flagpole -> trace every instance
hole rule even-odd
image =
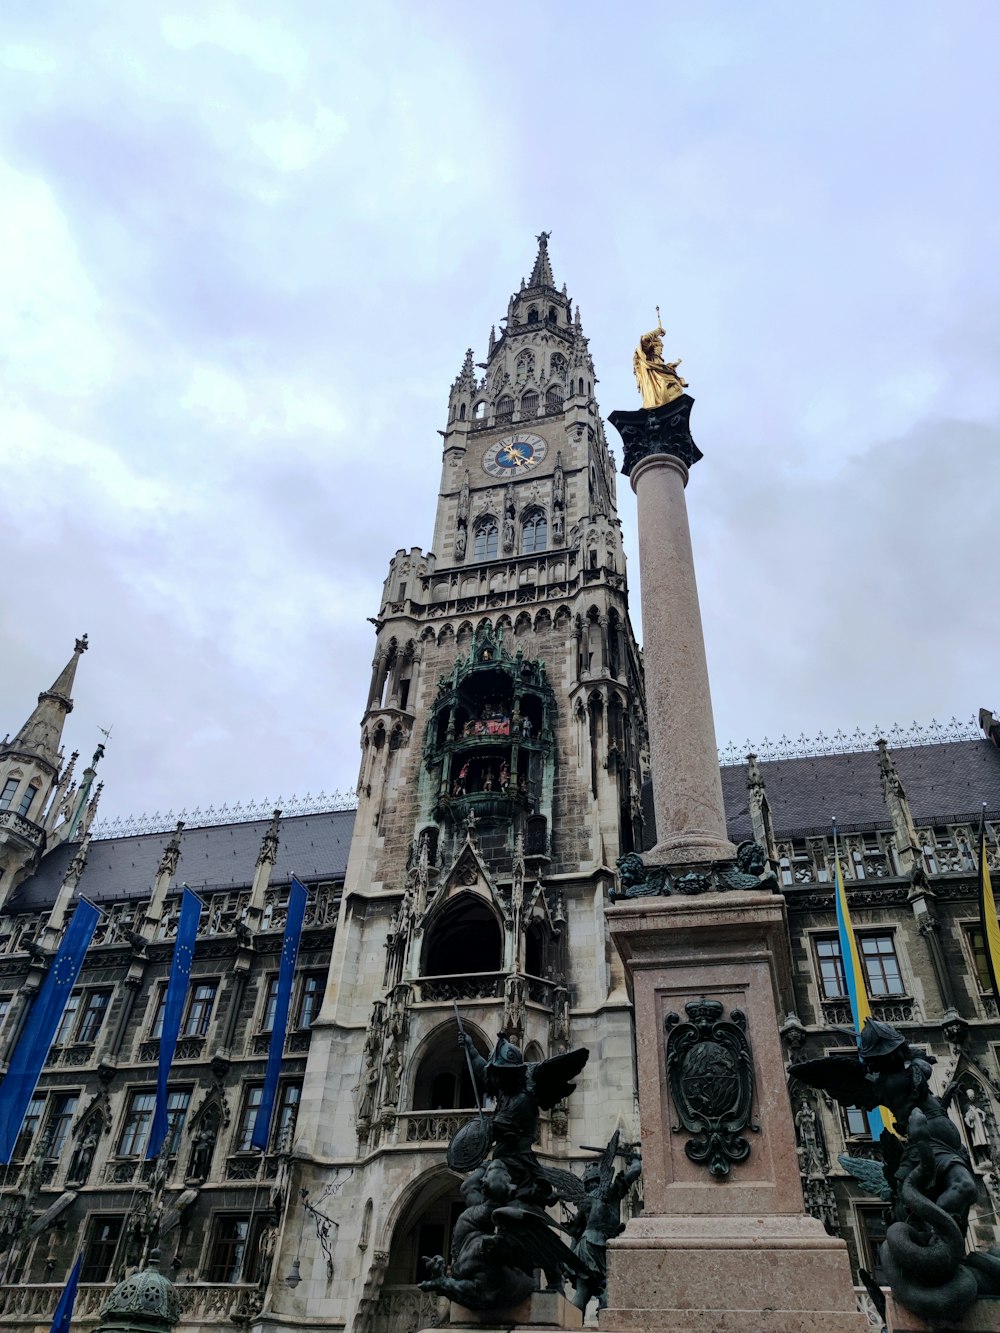
[[[861,1035],[865,1022],[872,1018],[864,974],[862,968],[841,869],[836,816],[831,818],[832,827],[835,885],[835,902],[842,966],[860,1054]],[[866,1112],[871,1137],[877,1141],[886,1126],[881,1110],[877,1108]]]
[[[980,917],[987,968],[992,985],[994,999],[1000,1012],[1000,938],[1000,929],[992,886],[986,847],[986,803],[982,802],[978,845],[978,894]]]

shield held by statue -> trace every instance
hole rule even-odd
[[[487,1159],[492,1143],[492,1125],[490,1120],[483,1116],[478,1116],[461,1125],[451,1138],[447,1151],[447,1161],[452,1170],[463,1173],[475,1170]]]

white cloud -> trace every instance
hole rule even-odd
[[[113,369],[114,347],[104,332],[102,299],[81,260],[69,225],[50,188],[42,179],[34,178],[0,161],[0,271],[0,356],[5,366],[5,379],[65,397],[83,397],[107,385]]]
[[[306,46],[291,33],[286,25],[273,19],[269,22],[257,20],[248,13],[246,7],[235,4],[217,2],[208,7],[202,5],[190,6],[187,11],[164,14],[161,23],[162,33],[168,44],[182,51],[189,51],[201,45],[212,46],[241,57],[266,73],[278,76],[291,85],[299,85],[309,65]]]

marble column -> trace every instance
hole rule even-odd
[[[610,415],[626,446],[623,468],[637,495],[646,687],[658,844],[643,856],[645,881],[627,886],[606,917],[634,1005],[645,1208],[608,1247],[608,1305],[599,1318],[602,1330],[672,1333],[859,1333],[867,1326],[855,1303],[846,1246],[805,1211],[779,1031],[779,1015],[794,1009],[786,905],[771,883],[731,871],[735,851],[727,836],[685,491],[689,468],[702,457],[689,432],[690,396],[685,395],[661,408]]]
[[[644,858],[650,864],[682,864],[731,860],[735,851],[727,836],[705,648],[685,495],[689,467],[680,456],[654,452],[638,460],[628,476],[637,498],[641,595],[645,660],[653,668],[645,674],[654,802],[658,842]]]

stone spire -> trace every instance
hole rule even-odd
[[[48,842],[48,851],[64,842],[71,842],[86,835],[95,814],[102,785],[99,785],[91,798],[97,766],[105,753],[105,744],[99,743],[90,763],[84,771],[78,789],[68,788],[59,803],[63,814],[63,822],[50,831]]]
[[[152,940],[163,916],[166,897],[171,882],[176,872],[181,853],[181,835],[184,828],[184,821],[178,821],[173,835],[164,848],[155,878],[150,901],[147,908],[143,933],[148,940]]]
[[[279,843],[279,835],[278,830],[281,813],[280,809],[275,809],[268,827],[263,837],[256,864],[254,877],[246,912],[246,925],[255,932],[259,927],[265,904],[265,896],[270,880],[271,873],[276,860]]]
[[[777,852],[772,817],[763,777],[759,768],[756,754],[750,753],[746,756],[747,764],[747,776],[748,804],[755,841],[764,848],[771,863],[776,866],[777,862]]]
[[[877,742],[881,783],[886,806],[892,822],[899,866],[902,873],[909,876],[915,864],[920,863],[920,849],[907,797],[886,740],[881,738]]]
[[[65,718],[73,708],[72,691],[79,658],[88,648],[88,638],[85,634],[76,640],[73,654],[48,691],[40,692],[36,707],[14,738],[0,745],[0,764],[6,759],[15,757],[26,762],[35,761],[49,768],[53,773],[58,769],[60,761],[59,747]]]
[[[543,231],[536,238],[538,242],[538,249],[528,286],[532,288],[541,287],[555,288],[555,284],[547,247],[547,243],[551,233]]]
[[[454,383],[454,389],[474,394],[476,387],[475,371],[472,348],[467,348],[463,364],[460,372]]]
[[[78,660],[89,644],[86,635],[76,641],[73,654],[50,688],[39,695],[37,705],[13,739],[6,736],[0,744],[0,904],[7,899],[16,886],[36,869],[43,852],[55,845],[47,834],[52,822],[46,812],[50,801],[61,806],[68,785],[73,759],[61,785],[59,779],[63,756],[60,746],[65,718],[73,708],[72,692]]]
[[[87,864],[90,837],[88,833],[80,842],[68,866],[54,904],[43,930],[39,941],[44,948],[54,950],[65,923],[67,913]]]

